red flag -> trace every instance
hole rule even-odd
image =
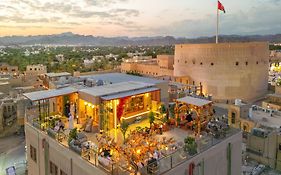
[[[218,9],[224,12],[225,14],[225,9],[221,2],[219,0],[218,3]]]

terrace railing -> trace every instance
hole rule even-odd
[[[164,156],[156,161],[141,168],[137,171],[143,175],[149,175],[153,174],[155,175],[159,175],[163,174],[189,160],[216,145],[220,143],[226,139],[241,131],[237,129],[231,128],[228,130],[219,137],[211,135],[207,135],[197,140],[197,153],[193,154],[190,154],[182,147],[177,148],[174,152],[168,155]],[[115,175],[130,175],[135,171],[125,168],[120,163],[111,162],[106,166],[101,165],[98,161],[98,154],[93,152],[92,157],[95,161],[88,161],[87,156],[81,155],[84,159],[84,160],[101,169],[108,174]],[[42,129],[37,121],[32,121],[32,125],[37,129],[42,130]],[[52,137],[58,141],[61,145],[71,150],[67,145],[61,143],[59,139]]]
[[[178,148],[176,151],[169,155],[165,156],[160,159],[157,160],[157,162],[154,162],[145,166],[138,171],[143,175],[151,175],[149,174],[159,175],[163,174],[176,167],[193,158],[214,146],[220,143],[227,138],[228,138],[240,132],[239,130],[231,128],[225,135],[225,136],[220,138],[216,138],[212,136],[208,138],[201,138],[204,139],[204,144],[200,143],[200,140],[199,143],[201,144],[197,144],[197,153],[192,155],[187,152],[182,146],[182,148]]]

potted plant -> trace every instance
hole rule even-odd
[[[151,125],[154,123],[155,119],[155,116],[153,112],[152,111],[148,114],[149,124],[150,122],[150,127],[151,129]]]
[[[190,156],[197,154],[197,144],[195,140],[195,138],[187,136],[189,137],[185,138],[184,143],[185,141],[184,150],[190,154],[188,155],[192,155]]]
[[[129,127],[129,124],[125,121],[123,119],[120,125],[120,129],[123,135],[124,143],[126,139],[126,133]]]
[[[77,128],[75,128],[71,130],[69,134],[68,141],[68,143],[69,145],[72,140],[77,138]]]

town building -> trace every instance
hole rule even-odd
[[[60,63],[64,61],[65,59],[63,54],[59,54],[55,56],[56,61],[60,62]]]
[[[20,73],[19,72],[18,66],[11,66],[5,63],[1,63],[0,66],[0,74],[9,74],[15,76],[16,76]]]
[[[281,119],[281,112],[272,108],[266,106],[265,108],[259,106],[253,105],[240,104],[238,105],[230,105],[229,107],[228,122],[231,127],[238,128],[245,132],[243,134],[244,141],[246,144],[246,155],[250,160],[254,160],[259,163],[266,165],[272,168],[281,171],[281,139],[280,135]]]
[[[70,79],[71,75],[70,73],[66,72],[63,72],[59,73],[46,73],[44,77],[43,78],[43,83],[44,87],[46,87],[48,89],[56,89],[57,87],[56,88],[56,83],[60,82],[64,84]]]
[[[144,175],[149,174],[206,174],[210,175],[223,174],[241,174],[241,148],[242,136],[240,131],[230,128],[225,124],[218,122],[224,130],[217,131],[215,138],[204,130],[208,126],[204,125],[196,137],[196,148],[191,149],[196,153],[188,153],[183,146],[185,137],[189,135],[194,135],[195,131],[175,127],[167,132],[167,136],[176,137],[163,142],[159,146],[163,154],[156,163],[150,163],[152,157],[148,160],[142,160],[144,164],[135,164],[136,159],[125,154],[121,156],[122,150],[129,151],[131,147],[126,149],[117,145],[124,143],[120,132],[124,121],[129,124],[129,130],[131,134],[138,132],[142,133],[141,137],[146,137],[147,140],[139,140],[143,143],[140,148],[133,148],[138,156],[148,144],[151,150],[156,150],[152,144],[166,137],[165,133],[156,135],[154,139],[150,140],[153,135],[147,135],[147,131],[137,131],[141,126],[148,129],[151,112],[161,116],[160,108],[168,99],[168,82],[160,80],[117,73],[80,76],[83,83],[79,82],[73,83],[66,87],[23,94],[31,101],[31,105],[27,106],[26,125],[25,124],[28,170],[29,175],[48,174],[69,174],[76,175],[81,174],[85,175],[96,174],[111,174],[115,175],[140,173]],[[183,112],[182,107],[186,105],[196,111],[202,110],[196,121],[200,123],[201,114],[207,120],[211,119],[209,113],[205,113],[202,109],[211,109],[212,102],[207,100],[189,97],[179,99],[178,110],[181,117]],[[56,121],[64,122],[65,130],[61,132],[56,131]],[[73,131],[71,119],[78,130],[78,135],[71,139]],[[111,159],[105,158],[107,154],[114,155]],[[159,129],[153,131],[150,125],[150,132],[154,132]],[[217,121],[212,121],[215,127]],[[130,138],[127,142],[134,142]],[[152,126],[156,128],[156,123]],[[111,142],[114,146],[110,146]]]
[[[39,65],[28,65],[26,68],[25,75],[28,77],[36,77],[40,75],[46,74],[47,72],[47,67],[41,64],[37,64]]]
[[[0,101],[0,137],[10,135],[15,133],[24,127],[25,121],[24,123],[25,111],[25,106],[28,101],[24,98],[21,96],[11,97],[13,96],[4,96]]]
[[[281,133],[280,129],[264,128],[254,128],[251,133],[252,134],[248,134],[246,143],[247,145],[247,155],[249,159],[255,160],[260,163],[268,166],[274,169],[281,171]]]
[[[128,72],[134,72],[143,75],[154,77],[168,76],[171,77],[173,76],[173,71],[174,57],[171,55],[159,55],[158,54],[157,59],[134,59],[128,60],[122,63],[121,66],[121,72],[125,73]]]

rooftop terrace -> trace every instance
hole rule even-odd
[[[216,145],[228,138],[238,133],[239,131],[235,129],[229,128],[220,133],[213,133],[206,130],[198,137],[194,136],[194,131],[182,129],[171,125],[168,130],[164,129],[162,134],[158,129],[154,130],[152,135],[145,136],[146,131],[136,131],[145,138],[153,137],[152,142],[163,144],[164,147],[160,150],[161,146],[151,152],[153,157],[156,150],[158,157],[157,166],[155,167],[155,163],[144,160],[143,165],[137,164],[139,166],[139,172],[143,175],[147,175],[153,172],[157,174],[164,173],[176,167]],[[122,157],[123,153],[116,150],[110,150],[111,159],[107,159],[102,156],[100,151],[102,146],[104,149],[102,142],[108,143],[116,141],[116,148],[125,149],[132,149],[123,144],[123,139],[121,131],[119,129],[110,131],[109,136],[104,136],[97,132],[85,132],[81,124],[74,124],[78,129],[82,139],[86,138],[82,144],[81,148],[72,145],[68,143],[70,132],[67,120],[62,118],[66,129],[60,132],[56,133],[45,125],[40,125],[37,120],[28,120],[29,125],[48,135],[59,143],[60,145],[77,153],[77,156],[81,156],[84,160],[101,169],[109,174],[118,175],[128,175],[134,172],[132,165],[125,157]],[[149,123],[147,119],[144,119],[129,126],[127,137],[135,131],[141,128],[149,128]],[[185,138],[188,136],[191,138],[195,138],[195,147],[191,150],[186,148]],[[141,153],[145,146],[144,147],[140,147],[136,154],[139,154],[138,151],[142,154],[149,156],[150,154],[146,152],[145,153]],[[172,138],[171,142],[164,144],[163,140],[166,140]],[[156,121],[155,123],[160,125],[162,121]],[[106,148],[111,148],[108,144]]]

